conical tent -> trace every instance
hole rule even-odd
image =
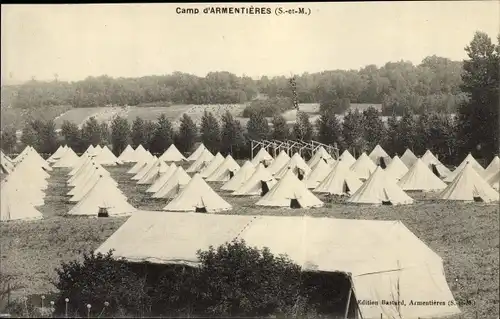
[[[106,185],[111,185],[117,189],[118,185],[110,176],[104,174],[96,173],[83,184],[80,184],[83,186],[78,186],[73,189],[76,191],[71,194],[73,196],[67,202],[74,203],[79,202],[84,198],[87,193],[91,191],[98,182],[103,182],[103,180],[106,180]],[[118,192],[124,196],[122,192],[119,189]]]
[[[462,162],[451,174],[447,175],[444,181],[449,183],[453,181],[457,175],[461,172],[469,162],[479,175],[481,175],[484,173],[484,169],[475,159],[470,152],[465,159]]]
[[[146,190],[146,193],[156,193],[168,180],[172,174],[176,171],[177,167],[175,163],[171,163],[171,164],[164,173],[162,173],[158,179]]]
[[[198,157],[196,161],[194,161],[191,165],[186,171],[188,173],[195,173],[199,172],[205,168],[214,158],[214,155],[206,148],[202,150],[202,154]]]
[[[95,149],[93,145],[89,145],[89,146],[84,153],[85,154],[81,154],[84,155],[92,156],[94,155],[94,151]]]
[[[127,146],[122,152],[119,156],[118,159],[124,163],[134,162],[134,149],[129,145],[127,145]]]
[[[138,145],[133,154],[132,161],[133,162],[137,162],[148,157],[150,157],[153,155],[148,151],[141,145]]]
[[[21,153],[18,154],[13,160],[14,163],[16,163],[22,160],[29,152],[31,147],[30,146],[26,146]]]
[[[396,183],[393,179],[387,177],[385,172],[381,167],[377,167],[375,171],[365,183],[347,200],[349,203],[364,204],[389,204],[393,205],[412,204],[414,200],[406,194]]]
[[[378,165],[379,163],[380,165],[382,160],[384,161],[386,165],[388,165],[390,161],[390,157],[381,146],[377,144],[372,151],[368,156],[372,161],[374,163]]]
[[[70,215],[75,215],[98,216],[99,212],[104,209],[109,216],[129,215],[138,210],[127,202],[127,198],[120,192],[118,188],[111,183],[109,178],[101,178],[93,187],[68,213]]]
[[[14,165],[10,159],[2,152],[0,155],[0,165],[2,169],[3,172],[7,174],[11,173],[14,169],[15,168]]]
[[[153,156],[151,153],[147,152],[139,158],[136,157],[135,162],[137,163],[128,171],[126,172],[129,174],[136,174],[146,165],[152,160]]]
[[[158,191],[154,193],[151,197],[154,198],[173,198],[178,195],[189,182],[190,182],[191,178],[184,170],[180,165],[175,170],[171,175],[167,181],[160,187]]]
[[[311,169],[310,168],[298,153],[295,153],[286,165],[276,173],[274,175],[275,178],[278,179],[282,178],[288,171],[289,169],[293,170],[291,171],[298,176],[299,180],[305,180],[310,173],[311,173]]]
[[[109,172],[102,167],[101,165],[96,163],[91,160],[89,160],[89,162],[84,165],[81,170],[74,175],[70,178],[69,178],[67,182],[68,186],[75,186],[79,184],[84,180],[89,177],[90,174],[93,173],[97,169],[103,173],[109,175]]]
[[[154,166],[140,179],[138,180],[137,184],[152,184],[162,173],[166,172],[169,166],[164,162],[162,160],[158,159]]]
[[[440,198],[445,200],[472,201],[493,202],[499,200],[499,193],[495,190],[485,181],[482,178],[473,167],[473,163],[467,163],[463,169],[458,174],[455,178],[440,195]]]
[[[402,156],[401,157],[401,161],[405,164],[408,169],[411,168],[418,158],[417,157],[410,149],[406,149]]]
[[[254,172],[247,181],[246,181],[237,189],[231,195],[240,196],[261,196],[268,192],[277,182],[276,180],[265,167],[262,163],[257,166]]]
[[[225,182],[232,178],[236,172],[240,169],[240,167],[237,163],[232,157],[231,155],[228,155],[215,171],[212,172],[206,179],[206,181],[213,182]]]
[[[79,160],[79,158],[77,154],[70,148],[68,148],[64,153],[53,165],[54,168],[72,168],[76,166]]]
[[[315,168],[310,173],[305,181],[305,184],[308,189],[313,189],[317,187],[326,177],[331,170],[333,166],[322,159],[320,159],[316,164]]]
[[[366,154],[367,153],[363,152],[353,165],[349,168],[356,173],[361,180],[367,180],[370,176],[376,169],[377,167],[373,162]]]
[[[216,154],[216,155],[205,168],[200,171],[200,176],[204,178],[208,177],[210,175],[224,162],[224,157],[219,153]]]
[[[328,163],[328,160],[333,159],[331,155],[322,147],[324,146],[320,146],[316,151],[309,161],[308,160],[307,165],[312,169],[314,169],[319,162],[322,161],[327,161]]]
[[[274,160],[267,168],[269,172],[270,173],[274,175],[275,174],[283,168],[290,160],[290,158],[286,152],[282,150]],[[256,166],[258,165],[253,165]]]
[[[256,203],[257,206],[278,207],[301,208],[323,207],[323,202],[319,200],[316,196],[309,191],[304,183],[297,178],[291,169],[289,169],[278,183]]]
[[[339,160],[340,160],[346,163],[349,167],[353,165],[356,161],[356,160],[350,153],[346,148],[339,158]]]
[[[59,146],[59,147],[46,161],[50,163],[56,162],[56,161],[62,157],[67,150],[68,149],[66,145],[64,146]]]
[[[203,179],[199,174],[195,174],[188,184],[185,187],[172,201],[162,209],[166,211],[193,212],[206,212],[211,213],[215,212],[231,210],[232,206],[219,196]]]
[[[251,176],[255,171],[255,167],[250,161],[246,161],[242,167],[236,172],[234,176],[221,187],[221,190],[228,191],[234,191],[241,187]]]
[[[72,169],[68,174],[68,176],[73,176],[78,173],[83,166],[92,159],[91,158],[87,153],[86,155],[85,153],[80,156],[78,161]]]
[[[407,173],[399,180],[398,184],[403,190],[408,191],[434,191],[441,190],[445,189],[447,185],[430,170],[421,159],[417,159],[415,163]]]
[[[385,170],[387,176],[393,177],[394,179],[398,180],[402,178],[409,170],[408,168],[398,156],[396,154],[392,160]]]
[[[174,162],[185,161],[187,160],[182,153],[178,150],[174,144],[171,144],[169,148],[160,156],[160,160],[167,162]]]
[[[0,187],[0,221],[21,220],[34,220],[43,218],[43,215],[28,201],[26,199],[24,192],[20,192],[12,188],[8,185],[10,181],[4,181]]]
[[[151,168],[157,164],[158,160],[159,159],[155,156],[153,156],[137,173],[137,174],[130,179],[139,181],[142,177],[144,177]]]
[[[96,156],[94,160],[101,165],[114,166],[118,164],[123,164],[123,162],[118,159],[109,149],[107,146],[104,146],[100,152]]]
[[[497,172],[497,173],[488,178],[487,183],[492,186],[492,188],[498,191],[500,188],[499,189],[500,177],[500,171]]]
[[[205,152],[206,148],[202,142],[198,147],[187,159],[189,161],[194,161],[198,160],[199,157]]]
[[[273,157],[267,152],[265,148],[261,148],[251,161],[251,163],[255,166],[262,162],[266,163],[267,166],[269,164],[273,161]]]
[[[486,180],[487,180],[491,177],[496,174],[500,171],[500,158],[497,156],[495,156],[488,166],[484,171],[482,175],[482,177]]]
[[[350,170],[349,165],[342,161],[337,161],[333,168],[326,177],[312,192],[321,193],[336,195],[351,195],[355,193],[363,184],[354,172]]]
[[[430,150],[427,150],[421,158],[421,159],[431,170],[437,176],[441,178],[444,178],[451,174],[451,171],[438,160]]]

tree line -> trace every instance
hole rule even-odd
[[[500,46],[494,44],[486,34],[478,32],[466,49],[469,59],[465,60],[463,66],[461,90],[467,94],[467,99],[460,104],[456,117],[434,110],[428,110],[420,114],[408,105],[400,118],[394,112],[385,124],[377,110],[370,108],[363,112],[349,111],[341,121],[336,113],[339,103],[325,103],[321,105],[319,119],[312,124],[307,113],[298,112],[296,122],[291,128],[282,115],[275,113],[270,124],[266,118],[268,114],[258,108],[248,114],[249,118],[245,129],[228,111],[219,121],[212,113],[205,111],[199,129],[188,115],[184,114],[180,120],[180,127],[176,130],[171,122],[162,114],[156,122],[136,118],[131,126],[125,118],[115,117],[110,124],[99,123],[92,117],[80,128],[69,121],[62,125],[61,140],[57,139],[53,121],[32,121],[23,129],[22,144],[31,145],[40,152],[52,153],[61,142],[82,153],[89,145],[104,144],[110,145],[117,156],[129,143],[134,147],[142,145],[153,153],[162,153],[173,143],[184,153],[190,152],[196,142],[201,141],[213,152],[230,153],[237,158],[249,158],[249,140],[275,139],[280,140],[289,139],[316,140],[325,144],[337,144],[341,150],[347,149],[356,154],[370,150],[378,143],[391,155],[402,154],[407,147],[419,155],[429,148],[450,164],[459,161],[470,151],[476,157],[488,159],[499,152],[499,85]],[[1,137],[3,149],[8,152],[15,146],[15,131],[4,130]]]
[[[151,76],[136,78],[114,78],[107,76],[89,77],[81,81],[72,82],[58,81],[45,82],[34,80],[15,86],[2,87],[2,105],[17,108],[33,108],[51,105],[70,105],[74,107],[99,107],[113,105],[120,106],[188,104],[228,104],[249,102],[259,97],[274,98],[292,98],[292,93],[288,78],[284,76],[270,77],[264,76],[256,80],[246,76],[239,77],[229,72],[210,72],[204,77],[178,72],[169,75]],[[313,73],[305,73],[296,77],[298,99],[300,103],[327,103],[338,100],[347,100],[351,103],[362,103],[383,104],[385,113],[390,115],[395,112],[399,115],[408,107],[418,114],[423,113],[427,109],[443,112],[453,113],[466,96],[460,87],[462,80],[460,75],[463,63],[436,56],[428,56],[418,66],[406,61],[389,62],[380,67],[369,65],[359,70],[336,70]]]

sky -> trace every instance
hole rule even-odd
[[[74,81],[81,80],[88,76],[134,77],[166,74],[178,71],[204,76],[210,71],[225,71],[253,77],[284,75],[338,69],[358,69],[370,64],[382,65],[389,61],[404,60],[419,64],[424,57],[434,54],[456,60],[467,58],[464,48],[471,40],[476,30],[486,32],[495,42],[500,29],[500,1],[487,1],[373,2],[253,4],[259,7],[269,7],[274,13],[269,15],[220,15],[202,14],[203,9],[212,6],[251,7],[252,4],[124,4],[14,5],[1,5],[1,75],[2,85],[33,79],[53,80],[56,73],[59,80]],[[290,9],[301,7],[310,9],[310,15],[275,15],[274,11],[277,6]],[[176,14],[178,8],[200,8],[200,14]]]

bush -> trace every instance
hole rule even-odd
[[[252,114],[259,113],[265,117],[272,117],[280,114],[286,111],[294,108],[293,102],[291,98],[285,97],[276,97],[265,100],[256,100],[251,102],[243,111],[242,116],[246,118],[250,118]]]

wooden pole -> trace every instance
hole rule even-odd
[[[348,318],[350,303],[352,292],[352,288],[349,288],[349,290],[346,306],[344,317],[344,319],[347,319]]]

